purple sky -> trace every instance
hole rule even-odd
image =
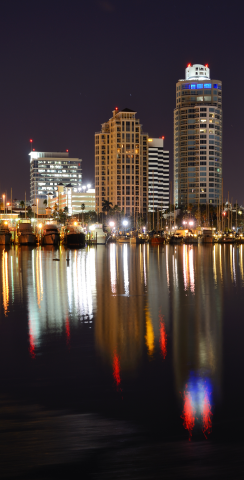
[[[175,106],[175,84],[179,78],[184,78],[184,71],[187,63],[209,63],[211,78],[223,81],[223,161],[224,193],[244,205],[243,174],[242,158],[244,97],[242,90],[244,71],[243,60],[243,11],[242,2],[165,2],[161,0],[54,1],[20,1],[2,0],[0,8],[1,64],[1,104],[0,108],[1,124],[1,144],[0,151],[1,163],[0,192],[9,194],[12,185],[14,198],[24,198],[25,189],[29,199],[29,139],[33,138],[35,150],[52,151],[69,150],[71,156],[82,158],[84,182],[94,183],[94,133],[100,130],[100,125],[109,119],[115,106],[121,109],[128,107],[137,111],[145,132],[152,136],[165,136],[165,146],[170,152],[171,178],[173,161],[173,110]]]

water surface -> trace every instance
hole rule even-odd
[[[244,400],[243,367],[244,245],[162,246],[112,244],[107,247],[100,246],[77,250],[45,248],[15,247],[0,250],[1,292],[0,327],[1,397],[1,460],[4,475],[25,475],[34,468],[33,479],[39,469],[61,464],[82,466],[92,477],[116,478],[125,468],[130,443],[131,461],[139,475],[135,477],[130,470],[123,472],[130,478],[152,478],[149,458],[154,458],[154,478],[161,478],[158,472],[167,464],[167,470],[179,478],[194,476],[191,460],[200,457],[203,462],[211,457],[212,478],[217,478],[214,468],[221,463],[217,458],[227,452],[243,452],[243,418],[242,409]],[[103,463],[96,467],[86,463],[91,452],[102,452]],[[176,457],[179,464],[189,459],[188,470],[174,471]],[[118,458],[112,469],[108,466],[114,457],[110,451],[112,444]],[[230,474],[226,465],[221,477]],[[148,453],[153,441],[155,447],[148,458]],[[235,461],[235,468],[243,468],[239,461]],[[162,462],[162,450],[168,453]],[[235,448],[229,446],[229,442],[236,442]],[[50,473],[45,470],[43,478]],[[217,447],[217,456],[212,455]],[[123,461],[123,451],[127,452]]]

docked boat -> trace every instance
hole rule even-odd
[[[183,236],[177,233],[174,234],[170,237],[169,242],[171,244],[181,244],[183,241]]]
[[[130,243],[130,236],[122,235],[120,235],[116,238],[116,242],[119,243]]]
[[[231,234],[230,235],[226,234],[222,235],[224,236],[219,237],[218,243],[225,244],[231,244],[236,242],[236,238]]]
[[[81,226],[76,222],[74,222],[74,224],[62,227],[61,232],[61,239],[62,243],[68,247],[85,247],[85,235],[82,230]]]
[[[154,234],[151,238],[150,236],[149,243],[152,245],[157,245],[164,244],[165,242],[165,237],[160,235]]]
[[[46,224],[43,229],[42,238],[42,244],[45,245],[58,245],[60,240],[60,237],[57,225],[53,224]]]
[[[18,227],[17,232],[18,241],[19,245],[35,245],[37,240],[35,233],[34,233],[32,228],[31,223],[23,222],[24,223],[20,223]]]
[[[0,245],[10,245],[11,237],[11,233],[9,229],[7,224],[1,224],[0,227]]]
[[[185,244],[198,244],[198,237],[195,233],[194,235],[186,235],[183,240]]]
[[[198,237],[198,243],[201,244],[213,244],[214,242],[213,230],[210,228],[203,228],[202,233],[202,235]]]

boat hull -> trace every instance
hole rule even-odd
[[[43,236],[43,245],[58,245],[59,243],[59,234],[57,233],[51,233]]]
[[[34,234],[30,233],[26,234],[23,234],[19,235],[18,239],[18,243],[21,245],[35,245],[36,243],[36,236]]]
[[[162,237],[152,237],[149,241],[151,245],[158,245],[163,244],[165,243],[165,239]]]
[[[84,247],[85,245],[85,235],[82,233],[69,233],[71,234],[67,234],[67,235],[64,242],[67,246],[72,247]]]
[[[11,233],[8,233],[4,234],[0,234],[0,245],[10,245],[11,239]]]

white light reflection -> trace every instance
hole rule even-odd
[[[165,250],[166,252],[166,267],[167,283],[168,289],[170,288],[170,284],[169,269],[168,259],[169,253],[169,247],[167,243]]]
[[[32,263],[28,265],[24,275],[28,282],[27,288],[29,320],[29,331],[30,351],[33,357],[36,348],[44,334],[47,333],[67,331],[67,318],[76,326],[80,320],[91,324],[96,301],[96,280],[95,249],[81,250],[72,251],[70,258],[64,249],[60,248],[58,258],[59,262],[53,262],[53,252],[44,252],[40,250],[35,250],[32,254]],[[66,256],[69,258],[68,263]]]
[[[113,242],[110,246],[110,276],[111,286],[111,290],[113,294],[116,294],[116,246]]]
[[[9,287],[8,268],[8,253],[3,250],[2,253],[2,284],[3,292],[2,290],[3,298],[3,302],[4,314],[6,317],[8,313],[9,301]]]
[[[124,290],[126,295],[129,295],[129,282],[128,265],[128,246],[129,245],[125,244],[123,246],[123,265],[124,283]]]
[[[236,270],[235,259],[236,261],[235,257],[235,253],[236,249],[234,248],[232,248],[232,252],[233,264],[233,271],[234,283],[236,283]]]
[[[193,248],[191,248],[189,252],[189,264],[190,282],[190,289],[192,293],[195,291],[195,283],[194,266],[194,255]]]
[[[184,290],[187,290],[188,286],[188,279],[187,262],[187,247],[185,244],[183,247],[183,272],[184,286]]]
[[[176,256],[172,256],[172,261],[173,277],[173,282],[174,286],[178,287],[178,273],[177,260]],[[166,266],[167,268],[167,264],[166,262]],[[168,272],[167,273],[168,275]]]

